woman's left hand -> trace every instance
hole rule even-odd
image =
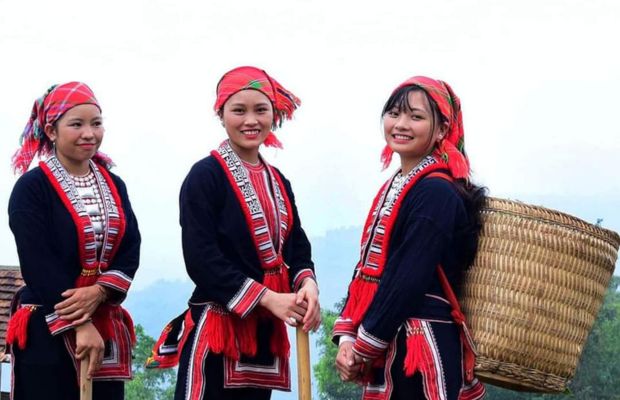
[[[66,299],[55,305],[55,312],[64,320],[70,320],[75,325],[80,325],[86,322],[94,313],[99,305],[104,302],[107,296],[105,290],[101,285],[96,284],[87,287],[77,288],[67,290],[61,294]]]
[[[296,303],[301,304],[305,301],[307,304],[307,311],[302,322],[303,322],[303,329],[305,332],[316,331],[320,325],[321,321],[321,317],[320,306],[318,298],[319,291],[315,280],[307,277],[303,282],[301,287],[296,294]]]

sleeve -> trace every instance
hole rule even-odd
[[[403,204],[398,218],[405,218],[398,233],[403,238],[396,241],[397,245],[390,252],[385,269],[376,294],[357,332],[357,337],[353,350],[364,358],[377,358],[383,353],[403,322],[419,308],[428,289],[436,274],[436,269],[448,244],[451,240],[460,199],[451,187],[450,183],[437,179],[422,182],[408,194],[409,201]]]
[[[290,182],[278,171],[283,182],[291,204],[293,215],[293,225],[292,230],[286,244],[287,248],[287,254],[286,261],[289,268],[290,284],[293,291],[297,292],[306,278],[313,279],[316,283],[316,277],[311,254],[311,246],[306,234],[302,227],[295,201],[295,199]]]
[[[9,199],[9,224],[15,238],[22,276],[28,288],[42,303],[43,309],[46,314],[46,321],[51,333],[55,335],[72,328],[70,321],[61,320],[54,311],[54,305],[64,300],[60,293],[75,287],[75,276],[71,275],[67,263],[55,248],[51,240],[53,233],[51,227],[52,222],[48,201],[44,193],[48,193],[41,180],[37,180],[35,175],[27,174],[18,180]]]
[[[220,209],[217,205],[216,196],[222,196],[224,188],[217,184],[217,180],[215,168],[198,162],[191,170],[182,186],[180,196],[180,221],[182,229],[182,246],[187,272],[200,291],[206,292],[231,312],[243,318],[256,306],[267,289],[263,285],[246,275],[225,256],[219,246],[216,228],[219,218],[218,214]]]
[[[137,221],[129,200],[126,187],[124,183],[120,178],[115,178],[115,183],[121,200],[125,218],[125,233],[123,237],[118,250],[113,259],[109,268],[101,274],[96,283],[109,289],[109,301],[115,304],[120,304],[125,298],[139,265],[141,240],[141,236],[139,230]]]

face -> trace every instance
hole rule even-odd
[[[259,91],[250,89],[237,92],[228,99],[224,105],[221,116],[222,121],[231,143],[231,145],[237,154],[243,159],[247,161],[253,162],[257,161],[259,146],[264,142],[272,128],[273,120],[273,111],[271,103],[268,97]]]
[[[399,107],[395,107],[385,113],[383,117],[384,134],[386,141],[391,149],[400,156],[402,165],[408,164],[413,167],[424,157],[432,151],[434,146],[444,135],[447,129],[447,123],[434,122],[434,116],[426,95],[420,91],[413,91],[408,93],[408,106],[401,110]]]
[[[55,127],[48,124],[45,128],[45,132],[49,139],[55,143],[56,151],[56,155],[67,171],[73,174],[84,174],[88,172],[88,163],[97,151],[101,143],[104,134],[101,113],[97,106],[90,104],[84,104],[73,107],[69,110],[56,122]]]

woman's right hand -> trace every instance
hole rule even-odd
[[[89,362],[88,369],[88,375],[89,379],[92,378],[93,374],[99,369],[103,361],[104,347],[104,342],[100,334],[92,322],[87,322],[79,326],[75,327],[76,339],[76,358],[81,360],[87,357]]]
[[[266,308],[275,316],[289,325],[295,327],[298,323],[302,322],[307,311],[308,305],[304,300],[300,305],[296,303],[297,296],[293,293],[278,293],[268,289],[259,301],[259,305]]]

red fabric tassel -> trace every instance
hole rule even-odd
[[[385,170],[390,165],[392,158],[393,154],[393,150],[388,146],[390,145],[386,145],[383,150],[381,155],[382,169]]]
[[[423,335],[417,332],[412,332],[408,334],[406,342],[406,355],[404,361],[404,366],[403,368],[406,376],[410,377],[417,371],[423,369],[424,361],[423,353],[425,349],[425,341]]]
[[[257,316],[253,313],[242,320],[238,318],[235,319],[235,330],[240,353],[249,356],[255,356],[257,352],[257,341],[256,337],[257,333]]]
[[[273,147],[281,149],[283,149],[283,145],[282,144],[273,132],[270,132],[269,134],[263,143],[265,146],[269,147]]]
[[[270,349],[273,355],[288,358],[290,354],[290,344],[288,339],[286,327],[283,321],[274,319],[273,320],[273,326],[274,328],[270,343]]]
[[[447,140],[442,140],[438,149],[440,157],[447,163],[452,176],[456,179],[466,179],[469,177],[470,169],[468,159],[464,155],[454,144]]]
[[[226,356],[235,360],[239,360],[239,353],[236,346],[235,336],[236,337],[231,317],[223,314],[212,309],[209,313],[205,329],[205,335],[209,345],[210,350],[216,353],[222,353]]]
[[[275,273],[271,270],[266,271],[264,276],[263,283],[267,288],[278,293],[290,293],[288,269],[286,266],[283,265],[277,269]]]
[[[27,341],[27,331],[29,320],[35,308],[33,307],[26,306],[21,308],[14,313],[9,321],[6,336],[6,344],[14,344],[16,340],[18,347],[23,350],[25,348]]]
[[[378,283],[366,280],[360,277],[354,279],[349,288],[349,295],[350,297],[342,314],[344,318],[351,318],[354,326],[358,326],[361,322],[378,288]]]

